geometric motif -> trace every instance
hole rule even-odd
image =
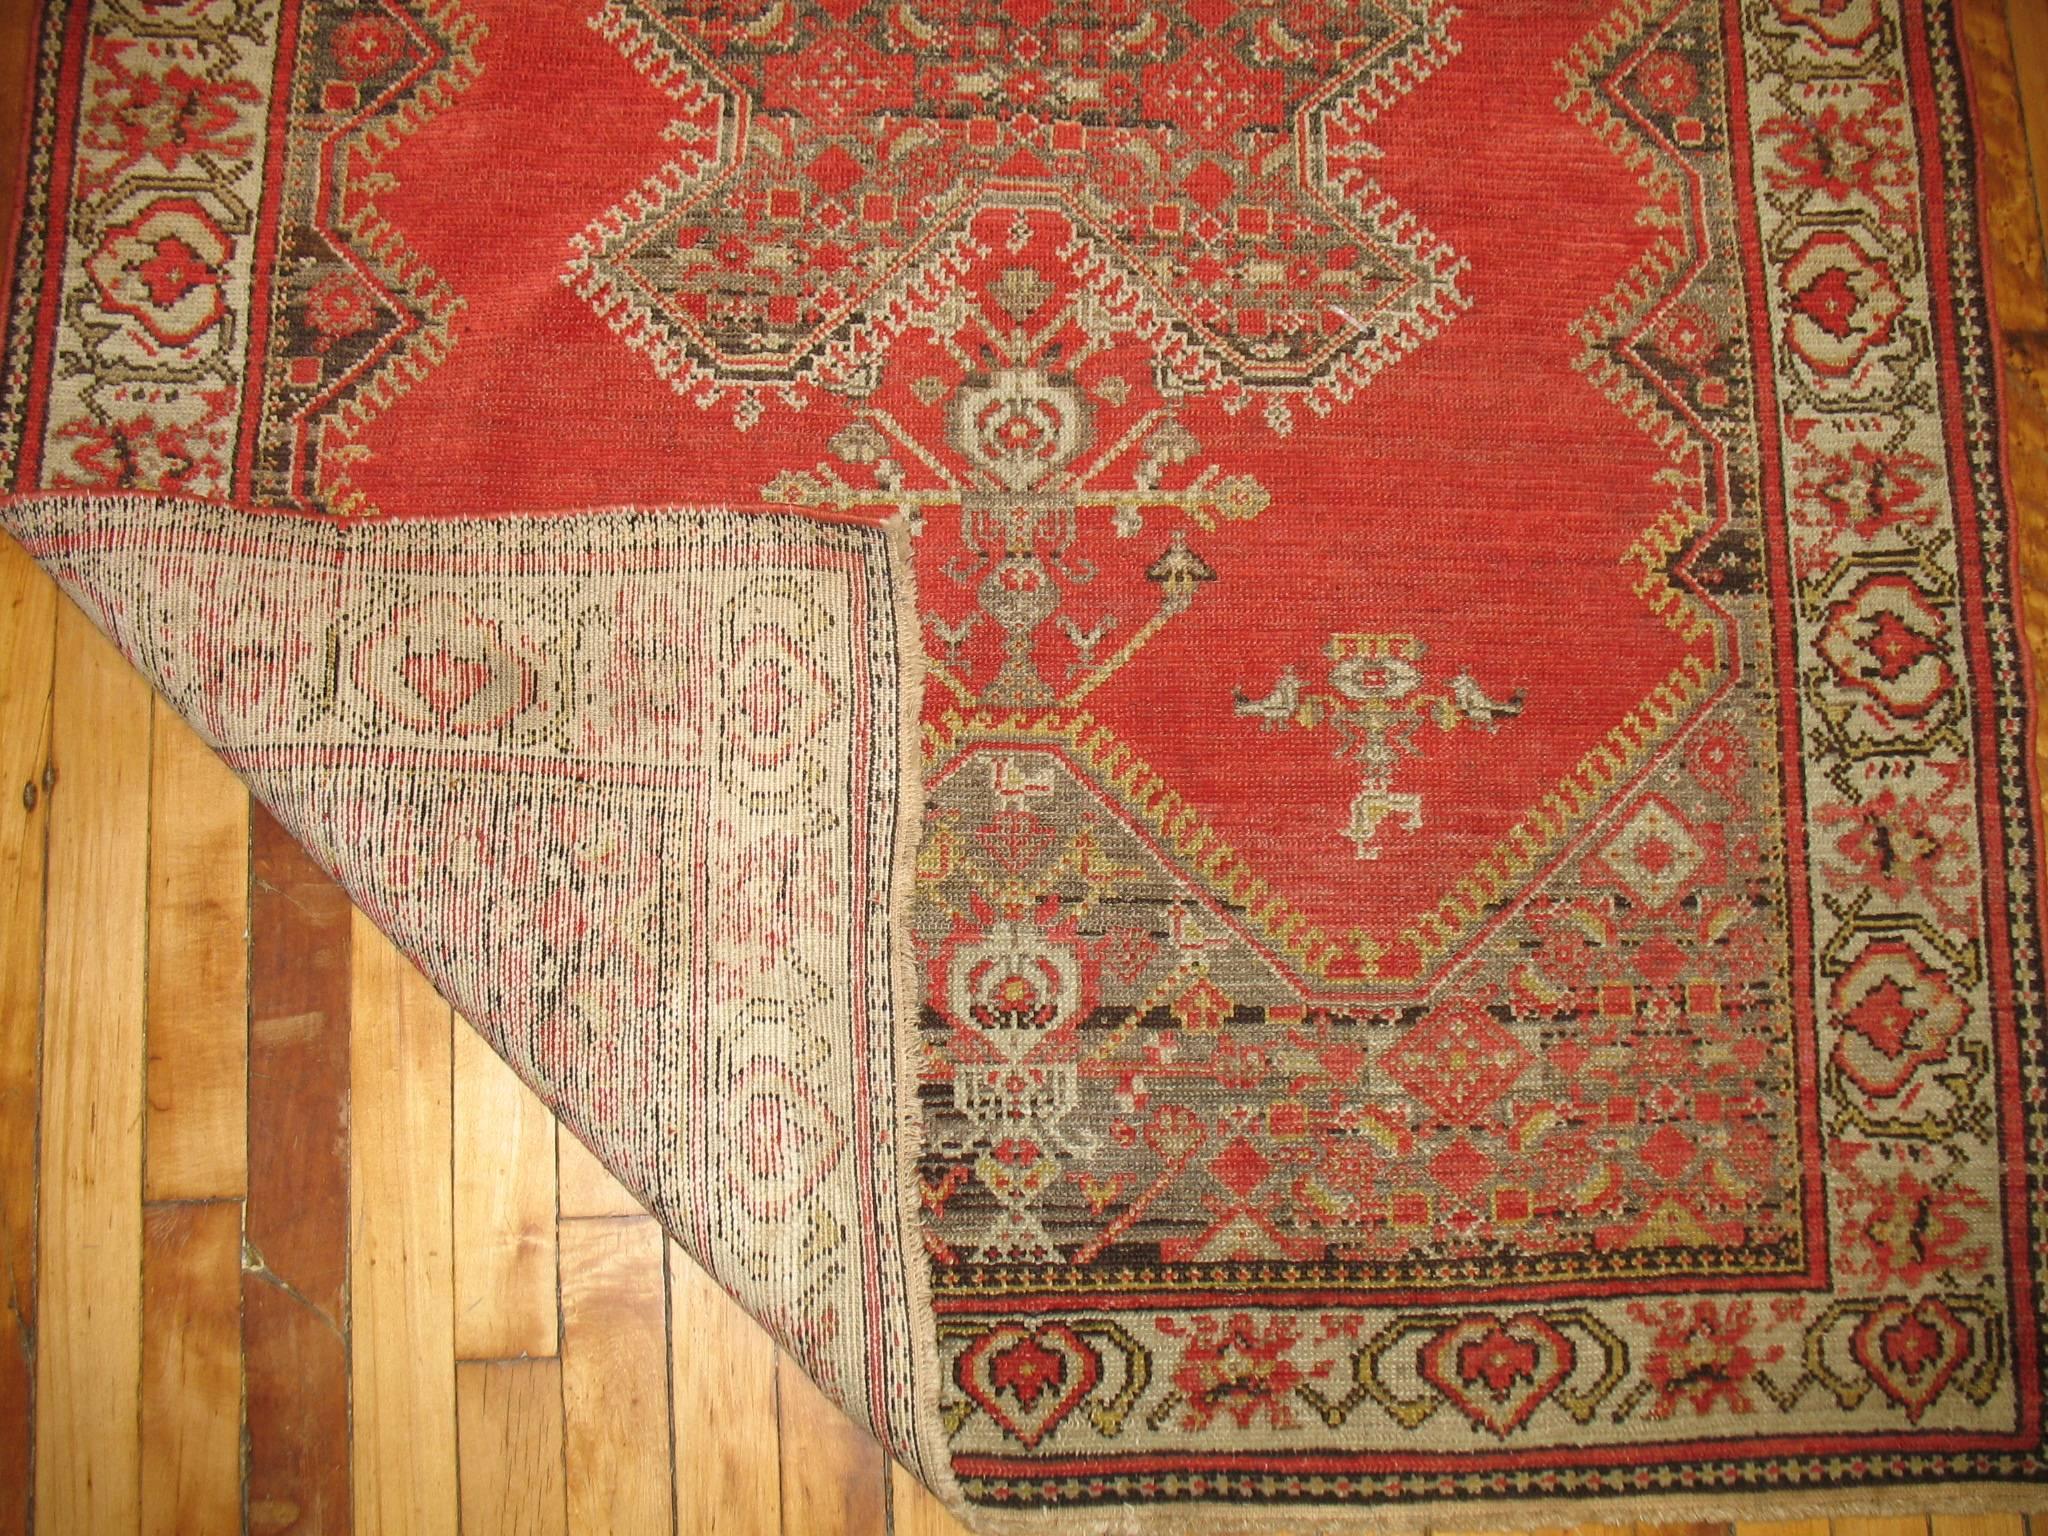
[[[299,126],[293,151],[307,173],[287,180],[268,289],[251,318],[263,330],[265,411],[249,456],[254,487],[264,501],[359,515],[379,511],[357,486],[354,473],[367,456],[361,429],[439,365],[453,347],[465,302],[412,246],[384,209],[402,185],[392,168],[408,139],[459,99],[480,74],[475,51],[488,32],[459,0],[415,0],[401,11],[385,6],[316,8],[296,28]]]
[[[927,786],[935,805],[920,863],[919,929],[927,981],[924,1195],[942,1295],[1018,1288],[1055,1260],[1096,1294],[1292,1292],[1305,1281],[1374,1291],[1422,1283],[1441,1243],[1495,1274],[1556,1280],[1768,1272],[1809,1279],[1819,1237],[1796,1173],[1800,1138],[1791,1034],[1755,920],[1699,942],[1761,896],[1760,874],[1700,863],[1689,890],[1651,902],[1583,867],[1584,888],[1502,928],[1504,950],[1526,962],[1423,1003],[1364,1010],[1305,1006],[1289,973],[1232,930],[1062,753],[1020,744],[997,756],[968,755]],[[1706,805],[1719,759],[1671,776],[1671,790]]]
[[[1709,854],[1683,820],[1665,801],[1647,797],[1628,813],[1616,834],[1604,844],[1596,856],[1599,868],[1608,872],[1636,900],[1652,910],[1666,908],[1687,889],[1709,859]]]
[[[1515,1082],[1533,1059],[1519,1041],[1483,1010],[1466,1003],[1433,1009],[1381,1059],[1383,1068],[1430,1111],[1456,1124],[1473,1124]]]
[[[899,328],[892,312],[910,294],[949,287],[978,214],[1058,208],[1070,221],[1062,282],[1155,316],[1152,350],[1183,389],[1290,388],[1327,411],[1461,307],[1456,262],[1376,185],[1366,129],[1376,114],[1453,54],[1449,9],[1430,0],[1395,0],[1275,21],[1232,3],[1165,6],[1138,23],[1077,0],[947,0],[910,15],[840,0],[757,3],[711,12],[670,0],[607,0],[592,22],[672,103],[671,159],[581,237],[569,280],[678,392],[707,406],[731,391],[743,425],[757,418],[764,389],[800,401],[809,387],[836,389]]]

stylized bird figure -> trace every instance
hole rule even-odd
[[[1302,678],[1290,667],[1281,673],[1272,692],[1263,699],[1253,699],[1240,687],[1234,690],[1234,707],[1236,715],[1259,718],[1267,729],[1277,729],[1286,725],[1294,716],[1299,706],[1303,687]]]

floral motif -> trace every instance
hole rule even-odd
[[[1952,1042],[1967,1020],[1966,1008],[1942,971],[1926,964],[1911,945],[1899,941],[1877,940],[1868,944],[1832,988],[1828,1003],[1842,1030],[1832,1053],[1832,1061],[1860,1091],[1880,1099],[1897,1099],[1921,1070],[1946,1062]]]
[[[1770,147],[1772,160],[1763,170],[1767,180],[1776,190],[1796,196],[1824,199],[1829,204],[1873,209],[1886,225],[1909,232],[1918,212],[1917,179],[1902,89],[1893,82],[1879,82],[1845,104],[1838,94],[1813,101],[1808,110],[1769,117],[1757,129],[1758,140]]]
[[[1161,1330],[1185,1341],[1172,1378],[1181,1395],[1185,1428],[1200,1431],[1225,1421],[1244,1431],[1260,1420],[1274,1428],[1287,1428],[1295,1422],[1290,1397],[1305,1375],[1289,1357],[1299,1335],[1286,1321],[1276,1319],[1261,1323],[1241,1313],[1223,1317],[1202,1313],[1187,1319],[1162,1318]]]
[[[1887,259],[1872,254],[1857,235],[1840,229],[1814,233],[1782,268],[1780,280],[1788,300],[1784,337],[1786,346],[1825,390],[1865,394],[1875,387],[1874,362],[1891,343],[1907,302]]]
[[[178,61],[162,66],[141,39],[101,34],[94,42],[93,57],[99,81],[79,131],[87,186],[108,190],[148,162],[157,175],[175,173],[200,156],[234,160],[246,158],[256,149],[258,133],[254,118],[262,109],[264,94],[253,81],[241,77],[213,78]]]
[[[1938,1280],[1956,1281],[1980,1274],[1987,1268],[1990,1250],[1981,1235],[1981,1222],[1991,1203],[1970,1187],[1947,1182],[1939,1171],[1926,1178],[1910,1164],[1886,1170],[1882,1176],[1871,1177],[1845,1156],[1843,1174],[1848,1184],[1838,1250],[1842,1267],[1880,1292],[1900,1286],[1914,1291]]]
[[[1783,1356],[1783,1345],[1771,1344],[1759,1355],[1747,1342],[1756,1325],[1753,1306],[1744,1300],[1721,1303],[1703,1299],[1690,1302],[1630,1303],[1628,1313],[1650,1330],[1651,1346],[1643,1373],[1657,1394],[1647,1416],[1654,1420],[1670,1419],[1682,1405],[1699,1418],[1718,1410],[1740,1415],[1756,1411],[1751,1387],[1760,1365],[1774,1362]]]
[[[351,16],[333,29],[329,37],[329,46],[344,73],[359,81],[387,72],[407,54],[406,35],[391,17],[370,13]]]
[[[130,222],[108,229],[87,265],[103,306],[137,320],[154,341],[166,347],[185,347],[216,326],[227,312],[223,296],[224,270],[234,254],[234,243],[196,201],[178,198],[158,201]]]
[[[307,293],[306,312],[308,321],[320,338],[317,345],[324,350],[337,340],[361,333],[376,323],[377,311],[369,292],[346,273],[334,272],[315,283]]]

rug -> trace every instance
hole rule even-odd
[[[1933,0],[638,0],[52,0],[43,16],[0,374],[5,523],[536,1090],[829,1393],[978,1530],[1055,1533],[1490,1525],[2032,1506],[2042,1498],[2048,1127],[2036,787],[1961,46]]]

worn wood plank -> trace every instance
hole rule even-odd
[[[57,589],[12,541],[0,535],[0,708],[0,1303],[0,1525],[0,1536],[27,1536],[32,1472],[35,1297],[35,1200],[39,1041],[41,1024],[45,805],[42,777],[46,765]],[[14,207],[34,43],[35,6],[0,6],[0,211]],[[11,266],[11,253],[0,252],[0,270]]]
[[[888,1460],[878,1444],[820,1392],[785,1353],[777,1355],[783,1530],[791,1536],[886,1536]]]
[[[0,1536],[26,1536],[31,1485],[38,1102],[43,986],[44,888],[50,731],[57,595],[54,586],[13,542],[0,537],[0,653],[9,659],[0,670],[0,1301],[0,1474]]]
[[[1928,1519],[1923,1515],[1892,1517],[1835,1518],[1828,1521],[1831,1536],[1928,1536]]]
[[[967,1530],[940,1502],[936,1497],[901,1466],[892,1464],[890,1470],[891,1536],[968,1536]]]
[[[1733,1528],[1735,1536],[1829,1536],[1829,1522],[1825,1519],[1767,1522],[1738,1522]]]
[[[350,1533],[346,1340],[337,1324],[266,1272],[249,1267],[246,1250],[243,1283],[244,1360],[247,1426],[247,1505],[249,1530],[256,1536],[345,1536]]]
[[[2022,615],[2038,678],[2048,660],[2048,288],[2044,288],[2043,232],[2036,179],[2022,125],[2021,85],[2002,0],[1958,0],[1958,18],[1968,48],[1978,119],[1986,263],[2000,331],[2008,474],[2025,602]],[[2048,103],[2026,103],[2036,116],[2048,115]],[[2035,745],[2038,759],[2048,741],[2038,730]]]
[[[0,216],[11,214],[18,187],[26,94],[31,81],[36,6],[14,3],[0,8]],[[12,257],[10,253],[0,258],[0,272],[11,268]]]
[[[2024,595],[2023,618],[2037,680],[2048,676],[2048,7],[2039,0],[1959,0],[1958,13],[1968,57],[1976,110],[1987,270],[1999,329],[2007,472]],[[1932,1536],[1970,1536],[1995,1529],[2017,1535],[2017,1524],[2006,1517],[1936,1517],[1931,1520]],[[2035,759],[2048,765],[2048,716],[2036,719]],[[2048,1536],[2048,1511],[2031,1518],[2032,1536]],[[1838,1521],[1836,1536],[1867,1536],[1858,1532],[1842,1532]]]
[[[2016,68],[2019,102],[2017,118],[2007,117],[2022,133],[2029,152],[2039,239],[2048,246],[2048,5],[2039,0],[2008,0],[2006,16]]]
[[[463,1361],[457,1365],[462,1536],[567,1536],[567,1509],[564,1482],[561,1364],[558,1359]]]
[[[238,780],[161,698],[154,700],[151,776],[146,1195],[151,1200],[236,1198],[246,1193],[247,967],[249,796]]]
[[[2003,0],[1956,0],[1959,26],[1969,56],[1982,172],[1982,208],[1990,279],[2002,338],[2008,347],[2048,328],[2048,292],[2043,289],[2043,233],[2036,178],[2022,113],[2048,116],[2048,105],[2022,104],[2023,79]],[[2009,443],[2014,468],[2035,442],[2017,435]],[[2025,73],[2038,76],[2045,68],[2030,61]]]
[[[1942,1515],[1937,1513],[1929,1518],[1930,1536],[2029,1536],[2027,1517],[2016,1514]]]
[[[636,1217],[646,1214],[644,1208],[565,1125],[557,1125],[559,1214],[565,1218],[602,1217]]]
[[[1959,13],[1970,63],[1980,147],[1987,266],[1998,320],[2006,426],[2006,464],[2026,599],[2023,615],[2037,680],[2048,676],[2048,7],[2039,0],[1960,0]],[[2008,1517],[1935,1517],[1931,1521],[1931,1536],[2018,1536],[2019,1523]],[[2036,722],[2036,759],[2048,765],[2048,716]],[[2028,1524],[2032,1536],[2048,1536],[2048,1497]]]
[[[779,1445],[776,1406],[776,1351],[773,1341],[676,1243],[667,1244],[670,1305],[670,1367],[674,1409],[674,1456],[678,1536],[772,1536],[782,1530]]]
[[[49,817],[41,1161],[34,1499],[40,1530],[121,1532],[139,1523],[140,1468],[137,1430],[141,1373],[142,1163],[150,701],[144,681],[74,607],[59,607],[52,719],[53,784]]]
[[[2021,559],[2027,633],[2037,679],[2048,677],[2048,5],[2039,0],[2011,0],[2001,8],[1989,0],[1964,0],[1961,12],[1977,107],[1988,266],[1999,325],[2008,475]],[[1979,1536],[1979,1529],[1994,1521],[2001,1532],[2014,1533],[2013,1521],[1934,1517],[1930,1536]],[[2048,1536],[2048,1497],[2026,1524],[2032,1536]],[[2048,716],[2036,722],[2036,759],[2048,764]]]
[[[672,1491],[662,1233],[651,1217],[564,1220],[560,1232],[563,1398],[569,1528],[574,1533],[666,1530],[672,1515]]]
[[[454,1055],[454,1214],[455,1354],[465,1360],[557,1353],[556,1197],[555,1121],[532,1092],[473,1029],[458,1023]]]
[[[245,1226],[244,1345],[248,1401],[248,1496],[253,1536],[341,1536],[352,1529],[347,1455],[349,1370],[343,1302],[348,1238],[349,1011],[351,923],[347,900],[267,813],[252,815],[248,1136],[252,1150]]]
[[[454,1536],[458,1525],[451,1160],[452,1013],[425,978],[359,913],[353,919],[351,985],[350,1283],[353,1505],[358,1526],[394,1536]]]
[[[240,1527],[242,1395],[240,1293],[241,1205],[236,1201],[150,1205],[144,1218],[141,1432],[141,1529],[145,1536],[186,1536],[237,1531]]]

